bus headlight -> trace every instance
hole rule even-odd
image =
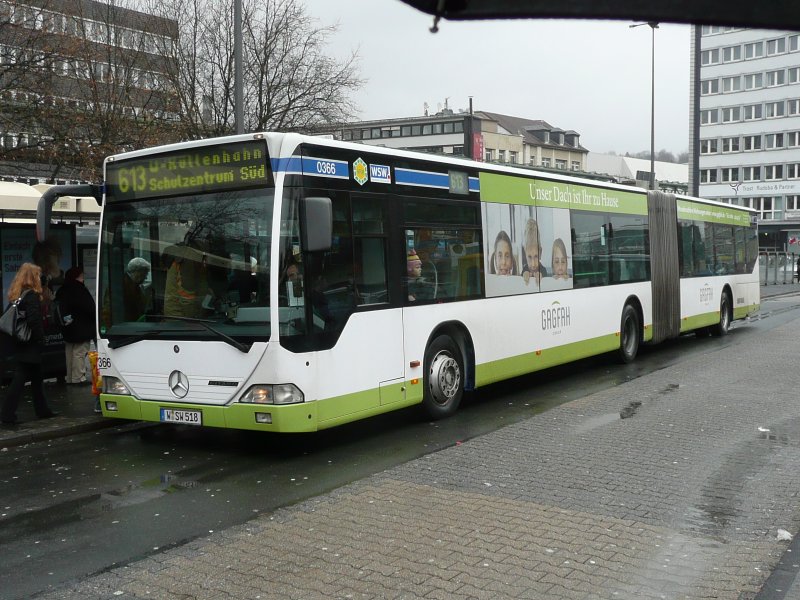
[[[106,376],[102,378],[103,389],[103,393],[107,394],[122,395],[130,395],[130,391],[127,387],[119,378]]]
[[[267,385],[264,384],[251,386],[244,395],[240,398],[239,402],[244,403],[280,405],[299,403],[304,402],[304,394],[293,384],[283,384]]]

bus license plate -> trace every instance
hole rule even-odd
[[[160,408],[160,418],[161,422],[175,423],[179,424],[196,425],[202,425],[202,415],[201,411],[192,410],[176,409]]]

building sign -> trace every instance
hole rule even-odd
[[[203,146],[138,158],[106,161],[107,201],[112,202],[178,195],[188,195],[207,192],[215,192],[260,186],[271,185],[271,174],[265,140],[248,140],[250,141]]]
[[[484,155],[484,141],[481,133],[473,133],[472,146],[472,159],[479,161],[483,161]]]

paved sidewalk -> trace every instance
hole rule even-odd
[[[91,385],[87,384],[68,385],[47,379],[44,386],[45,395],[52,410],[59,412],[59,416],[47,419],[38,419],[34,412],[29,387],[26,386],[25,394],[17,410],[17,416],[22,424],[12,429],[0,428],[0,448],[15,446],[66,436],[121,424],[120,420],[106,419],[94,412],[95,398],[91,392]],[[5,396],[8,388],[5,386],[0,389],[0,395]]]
[[[779,528],[796,535],[800,526],[800,412],[797,400],[797,378],[787,364],[797,353],[800,319],[759,336],[748,336],[744,330],[734,331],[731,345],[569,403],[484,436],[410,462],[304,502],[42,595],[51,599],[216,598],[714,598],[743,600],[755,597],[780,559],[796,572],[796,561],[786,552],[792,542],[779,540]],[[786,590],[778,588],[770,598],[798,598],[790,576]],[[630,418],[620,419],[620,411],[639,402]]]

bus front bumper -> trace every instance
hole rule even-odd
[[[226,406],[215,406],[185,403],[175,403],[140,400],[132,396],[105,394],[101,394],[100,401],[103,415],[107,417],[156,422],[172,422],[163,419],[163,410],[200,412],[200,423],[185,422],[189,425],[199,425],[213,427],[273,432],[309,432],[318,430],[317,402],[283,405],[277,405],[234,403]]]

